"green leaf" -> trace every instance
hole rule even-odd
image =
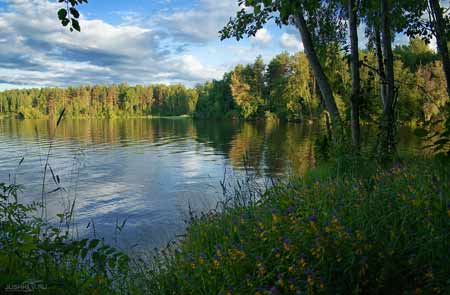
[[[80,14],[79,13],[75,8],[71,7],[70,10],[71,15],[76,18],[79,18]]]
[[[58,18],[62,21],[66,19],[67,15],[67,10],[63,8],[59,10],[58,13]]]
[[[72,27],[79,32],[80,32],[80,27],[79,23],[76,19],[72,18]]]

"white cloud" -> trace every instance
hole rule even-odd
[[[217,79],[223,75],[223,71],[212,68],[205,67],[199,60],[192,55],[184,55],[176,59],[176,62],[179,66],[181,71],[186,74],[201,80],[205,80],[213,78]]]
[[[432,38],[431,38],[429,46],[433,51],[437,52],[437,42],[435,37],[434,37]]]
[[[61,86],[72,84],[114,83],[126,81],[132,84],[145,84],[161,82],[181,82],[189,84],[217,77],[218,71],[202,64],[193,56],[176,59],[173,54],[174,42],[170,41],[172,37],[158,28],[149,28],[129,23],[114,25],[98,19],[87,19],[82,14],[80,22],[82,31],[70,33],[67,29],[62,27],[56,17],[56,12],[61,5],[57,3],[39,0],[9,0],[5,10],[0,12],[0,83],[5,87],[12,85]]]
[[[190,9],[176,10],[172,10],[168,12],[161,13],[153,22],[161,27],[176,39],[191,42],[205,43],[212,40],[216,41],[219,37],[219,32],[225,25],[230,17],[235,15],[236,12],[239,8],[235,0],[224,0],[220,1],[212,0],[199,0],[198,5]]]
[[[281,45],[284,49],[292,51],[301,51],[304,49],[303,44],[299,39],[297,36],[284,32],[281,37],[280,40]]]
[[[255,34],[254,39],[259,42],[266,43],[268,43],[272,41],[272,37],[270,33],[265,28],[261,28],[263,29],[257,30],[259,31]]]

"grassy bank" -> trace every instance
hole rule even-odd
[[[321,166],[302,178],[292,179],[271,189],[254,201],[245,200],[246,206],[242,205],[242,197],[220,213],[214,212],[193,219],[183,240],[149,260],[129,262],[125,255],[99,241],[74,241],[64,238],[53,238],[36,234],[44,228],[40,221],[31,219],[34,223],[24,227],[15,221],[11,223],[1,208],[0,273],[2,285],[22,282],[26,279],[40,280],[50,287],[39,292],[50,294],[60,291],[91,294],[93,289],[97,294],[129,293],[136,294],[434,294],[448,294],[450,290],[450,236],[450,170],[448,162],[428,159],[412,159],[391,169],[379,169],[376,165],[359,161],[346,164],[345,169],[338,165]],[[3,188],[6,195],[14,196]]]
[[[358,294],[425,294],[450,292],[449,228],[450,224],[450,170],[447,164],[417,159],[389,170],[377,170],[375,166],[366,165],[364,169],[358,168],[341,171],[334,169],[320,169],[313,171],[305,178],[292,180],[287,184],[275,187],[262,196],[260,201],[249,206],[225,209],[225,213],[205,216],[194,221],[189,228],[186,238],[174,255],[163,257],[147,277],[148,287],[153,294]]]

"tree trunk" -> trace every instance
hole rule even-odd
[[[355,0],[348,0],[348,11],[350,36],[351,52],[351,66],[352,82],[351,105],[351,119],[352,141],[353,147],[357,150],[359,150],[360,144],[360,109],[361,91],[360,74],[359,61],[358,38],[357,28],[358,24],[357,15],[357,8],[355,4]]]
[[[378,26],[375,26],[375,35],[376,53],[378,68],[380,80],[380,89],[381,99],[384,107],[386,99],[386,79],[385,74],[383,57],[381,41],[380,30]]]
[[[394,68],[392,47],[391,26],[390,16],[391,14],[391,8],[389,4],[389,0],[382,0],[381,6],[382,12],[382,23],[381,27],[382,33],[382,43],[384,59],[386,92],[383,108],[383,112],[380,124],[379,149],[379,160],[384,161],[392,160],[396,152],[395,135],[395,99]]]
[[[431,20],[434,33],[437,42],[437,48],[442,60],[443,69],[446,77],[447,87],[447,93],[450,98],[450,60],[448,47],[447,42],[447,33],[445,27],[445,23],[443,15],[443,11],[440,5],[439,0],[429,0],[429,3],[433,19]]]
[[[306,55],[318,84],[321,93],[327,110],[330,114],[333,126],[334,127],[341,125],[341,120],[339,112],[333,94],[331,87],[317,56],[313,43],[311,35],[307,27],[307,25],[302,13],[297,14],[299,15],[294,16],[294,22],[297,28],[299,29],[301,36]]]

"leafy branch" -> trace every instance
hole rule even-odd
[[[79,32],[81,31],[80,25],[78,20],[80,16],[80,14],[78,10],[77,11],[77,6],[89,2],[86,0],[59,0],[59,3],[63,3],[66,6],[60,9],[57,11],[58,18],[61,22],[61,24],[65,27],[69,26],[69,30],[72,32],[75,30]]]

